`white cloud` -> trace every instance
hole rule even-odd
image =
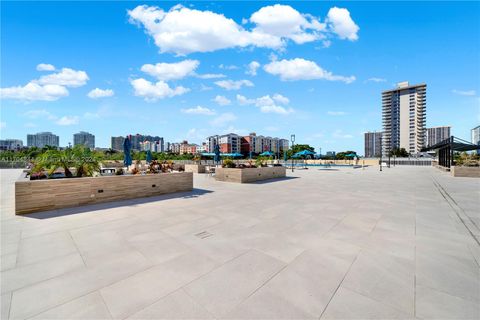
[[[56,124],[62,126],[68,126],[78,124],[79,120],[79,117],[77,116],[63,116],[56,121]]]
[[[257,69],[260,67],[260,63],[256,62],[258,61],[253,61],[248,64],[247,71],[244,73],[254,76],[258,75],[257,74]]]
[[[286,97],[281,95],[277,93],[272,96],[273,100],[277,101],[278,103],[285,104],[289,104],[290,100]]]
[[[280,47],[285,45],[285,39],[290,39],[299,44],[315,41],[325,36],[319,32],[325,30],[325,25],[312,15],[302,14],[290,6],[287,5],[275,4],[276,5],[263,7],[251,16],[250,21],[257,25],[252,31],[252,37],[257,37],[267,41],[265,42],[260,41],[260,43],[268,47]]]
[[[41,118],[45,118],[51,120],[53,120],[57,118],[45,109],[33,109],[35,110],[30,110],[24,113],[23,115],[29,118],[34,119]]]
[[[468,91],[458,90],[454,89],[453,91],[452,89],[452,92],[459,95],[468,96],[474,96],[476,95],[476,91],[474,90],[466,90]]]
[[[37,65],[36,70],[39,71],[55,71],[55,67],[54,66],[50,64],[41,63]]]
[[[158,63],[154,65],[150,64],[146,64],[141,67],[141,71],[142,71],[160,80],[166,81],[171,80],[176,80],[181,79],[194,74],[194,72],[200,64],[198,60],[185,60],[180,62],[174,63]]]
[[[195,75],[197,78],[204,79],[211,79],[220,78],[224,78],[227,76],[223,74],[197,74]]]
[[[68,96],[69,94],[68,90],[64,86],[56,85],[40,85],[33,82],[29,82],[28,84],[22,87],[22,86],[3,88],[0,89],[0,97],[3,99],[13,99],[27,101],[33,101],[37,100],[42,101],[54,101],[60,98]]]
[[[288,60],[284,59],[280,61],[273,61],[264,66],[264,70],[273,75],[279,76],[282,81],[310,80],[317,79],[322,79],[332,81],[341,81],[348,84],[355,80],[354,76],[347,77],[343,76],[335,75],[330,72],[323,69],[314,62],[300,58],[294,58],[296,59]]]
[[[251,81],[247,80],[240,80],[236,81],[230,80],[220,80],[222,81],[217,81],[214,83],[218,86],[227,90],[239,90],[242,86],[249,87],[253,87],[254,85]]]
[[[340,116],[347,115],[347,113],[343,111],[328,111],[327,114],[333,116]]]
[[[215,113],[215,111],[211,109],[205,107],[199,106],[195,106],[197,107],[186,109],[181,109],[181,112],[187,114],[192,114],[209,115],[214,115]]]
[[[275,113],[285,115],[295,112],[292,108],[287,108],[283,106],[279,105],[280,104],[286,105],[289,103],[289,99],[279,94],[275,94],[272,98],[270,95],[263,96],[255,99],[249,99],[244,96],[240,95],[236,95],[237,102],[241,105],[254,105],[259,108],[262,113]]]
[[[41,77],[37,80],[35,82],[41,85],[56,85],[70,87],[79,87],[85,85],[89,78],[86,72],[78,70],[74,70],[70,68],[62,68],[60,72],[54,73],[47,75]]]
[[[372,82],[380,83],[381,82],[386,82],[387,80],[383,78],[373,77],[368,79],[367,80],[367,81]]]
[[[229,123],[234,121],[238,118],[232,113],[223,113],[211,121],[210,124],[215,127],[221,127],[225,126]]]
[[[239,68],[238,66],[234,65],[227,65],[221,64],[218,66],[220,69],[229,70],[235,70]]]
[[[169,97],[171,97],[184,94],[190,90],[182,86],[178,86],[172,89],[167,83],[163,81],[159,81],[155,83],[149,81],[141,78],[130,81],[133,87],[135,96],[143,97],[147,102],[152,102]]]
[[[93,99],[101,98],[106,97],[110,97],[114,95],[114,91],[110,89],[103,89],[95,88],[88,93],[87,96]]]
[[[69,68],[62,68],[60,72],[45,75],[36,80],[32,80],[24,86],[17,86],[4,88],[0,88],[0,99],[13,99],[27,101],[54,101],[60,98],[68,96],[69,92],[66,87],[77,87],[85,85],[89,78],[86,72],[74,70]],[[47,71],[53,65],[39,64],[36,70]]]
[[[327,16],[327,20],[329,28],[341,39],[347,39],[351,41],[354,41],[358,39],[358,34],[359,28],[352,19],[348,10],[343,8],[334,7],[329,10]]]
[[[2,129],[6,128],[6,122],[2,121],[0,123],[0,129]]]
[[[225,96],[217,95],[212,101],[216,102],[218,105],[225,106],[231,104],[231,101],[227,98]]]
[[[249,22],[253,25],[250,30],[224,15],[207,10],[203,11],[177,5],[166,11],[158,7],[145,5],[138,6],[132,10],[128,10],[129,21],[145,29],[146,33],[152,37],[161,53],[170,52],[180,55],[184,55],[195,52],[211,52],[217,50],[237,47],[241,48],[250,46],[280,49],[286,46],[289,40],[299,44],[325,39],[329,33],[335,33],[342,39],[356,40],[358,28],[351,18],[347,9],[332,8],[329,13],[329,28],[317,18],[309,14],[304,14],[287,5],[276,4],[270,6],[266,6],[253,13],[248,21],[244,19],[244,26]]]

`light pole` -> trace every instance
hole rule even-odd
[[[293,161],[293,150],[295,139],[295,134],[293,134],[291,135],[292,149],[292,172],[294,172]]]
[[[382,171],[382,163],[383,147],[383,140],[381,135],[380,140],[381,149],[380,156],[380,171]]]

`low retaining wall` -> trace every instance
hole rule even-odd
[[[455,177],[475,177],[480,178],[480,167],[476,167],[456,166],[452,166],[450,169],[451,175]]]
[[[195,164],[185,164],[185,172],[201,173],[205,173],[206,171],[206,167],[205,165]]]
[[[36,180],[31,181],[24,178],[15,182],[15,213],[20,214],[93,204],[129,199],[147,197],[171,193],[189,191],[193,190],[193,173],[182,172],[178,173],[171,173],[143,175],[108,176],[96,177]]]
[[[216,181],[221,181],[241,183],[246,183],[270,179],[285,177],[286,175],[286,168],[281,166],[275,167],[248,168],[239,169],[241,168],[216,168],[215,177]]]

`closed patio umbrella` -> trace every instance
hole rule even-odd
[[[152,154],[150,150],[148,150],[146,154],[146,162],[148,163],[152,162],[153,159]]]
[[[124,157],[124,165],[128,168],[132,164],[131,149],[131,142],[129,136],[127,136],[124,141],[123,145]]]
[[[217,143],[214,147],[214,161],[218,166],[218,164],[220,161],[220,148],[218,144]]]

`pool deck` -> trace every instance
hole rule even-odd
[[[14,181],[20,174],[19,170],[1,170],[1,319],[257,319],[480,319],[480,178],[456,178],[430,167],[397,167],[380,172],[374,166],[365,169],[339,168],[312,168],[288,173],[286,179],[248,184],[218,182],[205,175],[195,175],[193,192],[19,216],[14,215]]]

